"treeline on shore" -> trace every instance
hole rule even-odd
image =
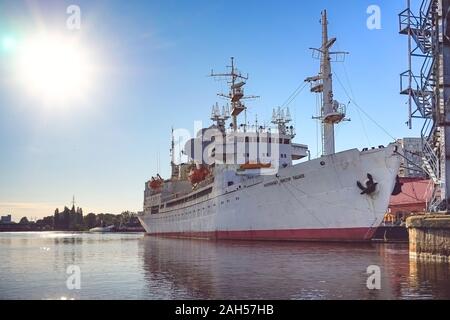
[[[87,231],[94,228],[114,225],[115,229],[119,231],[122,230],[126,231],[129,230],[142,231],[142,228],[138,219],[137,214],[129,211],[125,211],[118,215],[107,213],[96,214],[94,213],[90,213],[84,216],[82,208],[76,208],[73,206],[70,210],[67,206],[61,211],[57,208],[53,215],[45,217],[36,221],[30,221],[25,217],[22,218],[19,223],[13,223],[1,226],[4,231]]]

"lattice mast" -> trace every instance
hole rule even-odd
[[[246,81],[250,78],[248,76],[243,76],[239,70],[235,67],[234,57],[231,57],[231,65],[227,67],[231,70],[229,72],[221,73],[214,73],[214,71],[211,72],[211,77],[227,78],[230,89],[228,94],[220,93],[217,95],[229,100],[231,104],[231,108],[232,126],[235,132],[238,128],[237,118],[242,112],[246,110],[246,105],[241,101],[245,100],[259,98],[259,96],[245,96],[244,91],[244,86],[246,85]],[[224,111],[224,115],[226,115],[226,111]]]

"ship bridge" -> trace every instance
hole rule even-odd
[[[275,128],[271,129],[267,128],[258,128],[247,130],[228,130],[224,132],[220,132],[213,128],[211,133],[205,131],[198,137],[190,140],[185,144],[184,152],[190,159],[199,164],[210,165],[222,165],[267,164],[279,165],[283,167],[291,166],[293,161],[302,159],[308,156],[309,153],[307,145],[293,143],[293,128],[288,128],[281,131]]]

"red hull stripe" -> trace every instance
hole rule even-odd
[[[342,228],[340,229],[310,229],[288,230],[269,230],[255,231],[251,230],[247,231],[228,231],[206,232],[184,232],[162,233],[149,233],[149,235],[176,238],[194,238],[207,239],[230,240],[274,240],[297,241],[367,241],[371,239],[376,229],[377,228]]]

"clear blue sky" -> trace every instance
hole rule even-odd
[[[399,73],[407,69],[406,40],[398,34],[398,15],[407,1],[377,1],[382,13],[382,30],[370,30],[366,28],[367,8],[374,2],[365,0],[269,1],[250,0],[134,1],[40,1],[0,0],[0,34],[17,34],[24,37],[43,27],[73,36],[66,28],[66,7],[71,4],[78,4],[82,10],[81,31],[75,31],[95,54],[101,68],[95,91],[87,98],[65,107],[49,107],[10,83],[14,70],[10,66],[14,53],[0,53],[0,214],[12,213],[16,220],[23,215],[42,217],[51,213],[55,208],[70,204],[73,193],[85,211],[119,213],[123,210],[142,210],[144,182],[156,173],[158,153],[163,177],[169,173],[170,127],[193,129],[193,122],[200,119],[209,124],[210,106],[217,101],[216,93],[225,87],[207,77],[211,69],[222,71],[232,55],[236,58],[239,68],[251,75],[246,91],[262,98],[249,104],[249,119],[269,120],[273,108],[282,104],[303,79],[318,72],[318,61],[313,60],[308,48],[320,46],[320,11],[325,8],[329,10],[330,35],[338,38],[336,49],[352,52],[345,63],[334,65],[337,75],[361,107],[396,138],[419,135],[420,123],[411,131],[404,125],[407,118],[406,98],[399,95]],[[342,124],[337,131],[337,150],[387,144],[393,140],[350,103],[348,114],[352,122]],[[306,90],[290,105],[297,130],[296,142],[308,144],[316,155],[316,123],[310,118],[315,112],[315,97]],[[344,104],[349,100],[336,80],[334,96]]]

